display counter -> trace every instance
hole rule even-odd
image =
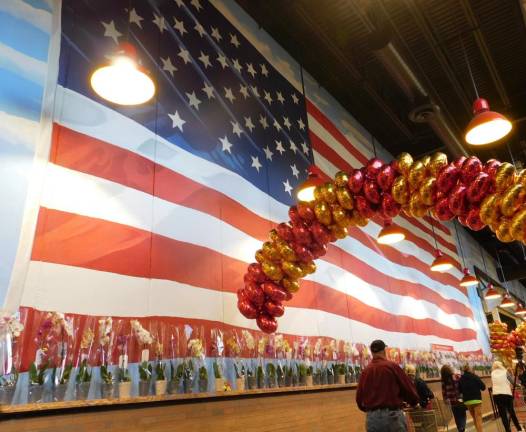
[[[73,401],[24,405],[1,406],[0,411],[2,423],[1,432],[45,431],[78,432],[102,430],[109,432],[118,431],[162,431],[166,430],[197,431],[265,431],[276,430],[299,431],[364,431],[364,413],[358,410],[355,401],[356,384],[337,385],[251,390],[242,392],[204,393],[140,397],[128,399]],[[440,380],[429,380],[428,384],[436,396],[441,397]],[[492,412],[488,391],[483,393],[483,413]],[[489,378],[483,378],[488,386],[490,382]]]

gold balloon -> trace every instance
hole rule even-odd
[[[430,177],[425,179],[420,187],[420,191],[419,192],[423,203],[428,206],[431,206],[435,204],[435,196],[436,180],[434,177]]]
[[[431,160],[429,164],[428,169],[432,175],[436,177],[441,169],[447,165],[448,163],[447,155],[443,153],[439,152],[436,153],[435,153],[431,156]]]
[[[429,166],[431,160],[431,156],[427,155],[420,159],[420,160],[422,163],[428,170]]]
[[[273,229],[269,232],[269,236],[271,240],[271,241],[276,242],[280,240],[282,240],[281,239],[278,234],[276,230],[274,229]]]
[[[368,223],[368,219],[361,216],[359,212],[356,209],[352,211],[352,214],[351,219],[355,225],[361,227],[365,227]]]
[[[344,209],[338,205],[333,205],[332,208],[332,215],[335,222],[339,225],[344,227],[348,226],[350,222],[350,218],[348,212]]]
[[[524,201],[526,194],[526,188],[521,184],[515,184],[506,190],[502,196],[500,207],[501,211],[503,215],[509,217],[513,215],[519,208]]]
[[[280,281],[283,277],[283,273],[279,265],[275,264],[271,262],[266,261],[261,264],[262,265],[262,269],[266,276],[270,278],[271,280],[276,281]]]
[[[280,242],[277,248],[279,252],[282,259],[286,261],[297,261],[297,257],[294,251],[290,245],[286,242]]]
[[[315,261],[310,261],[306,263],[302,263],[301,266],[302,270],[305,275],[309,274],[313,274],[316,270],[316,264],[313,262]]]
[[[297,279],[303,276],[303,272],[301,267],[298,265],[292,262],[287,261],[283,261],[281,267],[287,276],[293,279]]]
[[[269,260],[274,261],[279,259],[280,258],[280,254],[276,247],[274,243],[268,241],[264,243],[263,242],[262,251],[265,257]]]
[[[263,253],[262,250],[258,250],[257,252],[256,250],[255,257],[256,261],[261,264],[267,260],[267,259]]]
[[[348,236],[348,231],[346,227],[338,225],[333,225],[329,227],[333,235],[338,239],[342,239]]]
[[[408,153],[403,152],[405,153],[400,154],[396,159],[396,164],[398,168],[399,171],[405,176],[407,176],[410,168],[413,163],[413,160],[412,156]]]
[[[412,165],[407,176],[409,184],[412,190],[415,190],[424,179],[426,175],[426,169],[424,165],[421,161],[415,161]]]
[[[417,192],[412,194],[409,203],[409,211],[412,216],[417,217],[421,217],[425,216],[427,212],[427,208],[423,202],[420,193]]]
[[[523,209],[518,212],[514,216],[511,221],[510,233],[514,239],[524,242],[526,239],[525,235],[526,231],[526,209]]]
[[[346,187],[341,187],[336,189],[336,195],[338,202],[344,209],[351,210],[353,209],[354,205],[353,199],[348,188]]]
[[[490,194],[482,201],[479,214],[481,219],[484,224],[490,225],[497,220],[500,216],[500,196],[497,194]]]
[[[497,192],[501,192],[505,190],[515,182],[515,178],[516,172],[514,165],[510,164],[511,163],[503,162],[498,168],[495,176],[495,180]]]
[[[511,221],[508,219],[502,218],[500,223],[496,231],[496,235],[498,239],[502,242],[507,243],[513,241],[514,239],[511,233]]]
[[[336,189],[335,185],[331,182],[327,182],[324,186],[323,190],[323,195],[324,199],[326,202],[331,204],[336,202]]]
[[[323,201],[324,189],[324,185],[320,185],[320,186],[315,187],[314,192],[314,197],[316,202],[321,201]]]
[[[515,183],[521,184],[525,186],[526,186],[526,169],[522,169],[516,173]]]
[[[344,187],[347,185],[348,179],[349,178],[347,173],[343,171],[338,171],[340,172],[336,173],[334,183],[335,181],[336,186],[340,187]]]
[[[327,203],[323,201],[319,201],[321,202],[316,202],[314,209],[315,214],[319,222],[327,226],[331,224],[332,220],[331,212],[329,207]]]
[[[295,293],[299,291],[300,287],[300,285],[299,281],[294,279],[285,278],[282,280],[282,284],[285,289],[291,293]]]
[[[408,184],[406,178],[402,176],[398,176],[394,181],[391,189],[391,193],[395,201],[400,205],[404,205],[408,202],[409,198],[409,193]]]

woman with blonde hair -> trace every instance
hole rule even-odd
[[[511,432],[510,424],[512,420],[518,432],[523,430],[520,425],[513,407],[513,399],[511,385],[508,375],[508,372],[504,366],[500,361],[495,361],[492,366],[492,371],[491,375],[493,391],[493,397],[506,432]],[[509,413],[511,421],[507,418]]]

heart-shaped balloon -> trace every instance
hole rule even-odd
[[[464,162],[461,169],[461,179],[464,185],[468,186],[475,177],[482,171],[483,167],[482,162],[478,158],[474,156],[469,156]]]
[[[272,317],[281,317],[284,313],[284,308],[281,302],[277,302],[269,300],[264,303],[264,310]]]
[[[461,157],[454,161],[453,163],[457,168],[461,169],[466,159],[466,157],[465,156],[461,156]]]
[[[293,241],[294,239],[294,235],[292,229],[288,224],[284,223],[280,223],[276,228],[276,231],[279,237],[285,241],[289,242],[289,243]]]
[[[249,299],[251,303],[257,307],[262,306],[265,300],[265,296],[263,291],[260,286],[255,283],[250,283],[245,285],[245,290],[247,299]]]
[[[252,279],[255,281],[260,283],[265,281],[266,277],[264,273],[263,274],[262,266],[258,263],[251,263],[248,267],[248,274],[251,275]]]
[[[413,163],[413,159],[411,155],[407,153],[403,152],[405,153],[400,154],[396,159],[392,161],[392,165],[396,172],[405,176],[407,176],[409,172],[409,170]]]
[[[314,222],[311,227],[311,231],[312,235],[318,244],[323,245],[329,243],[330,239],[330,232],[325,226],[318,222]]]
[[[362,189],[364,183],[365,177],[362,170],[358,169],[352,172],[349,177],[348,184],[349,189],[355,194],[358,194]]]
[[[485,227],[485,225],[480,218],[479,211],[480,211],[478,207],[476,207],[471,209],[468,213],[466,217],[466,223],[469,228],[474,231],[479,231]]]
[[[495,159],[490,159],[485,163],[484,168],[484,172],[486,173],[493,179],[495,178],[497,171],[501,164],[501,162]]]
[[[380,213],[384,219],[391,219],[395,217],[399,214],[401,207],[394,199],[389,193],[383,193],[380,208]]]
[[[293,227],[293,231],[295,242],[301,245],[309,245],[312,241],[311,235],[310,228],[306,226],[299,226],[299,225]]]
[[[381,169],[378,174],[376,178],[378,186],[384,191],[389,191],[393,183],[396,176],[396,173],[394,169],[390,164],[385,164]]]
[[[277,329],[277,322],[275,318],[265,313],[262,313],[257,317],[256,322],[261,331],[268,334],[274,333]]]
[[[459,178],[460,174],[460,169],[453,164],[450,164],[444,168],[440,171],[436,182],[437,190],[443,194],[447,194],[456,184]]]
[[[355,206],[358,212],[363,218],[367,218],[367,219],[371,218],[374,214],[375,212],[371,205],[371,203],[364,197],[360,195],[355,197]]]
[[[369,178],[364,182],[363,189],[363,193],[366,199],[373,204],[377,204],[379,203],[381,198],[380,191],[377,184],[375,179],[371,178]]]
[[[285,289],[276,284],[272,282],[265,282],[261,284],[261,287],[266,296],[267,296],[272,300],[278,302],[284,301],[287,296]]]
[[[297,204],[298,213],[301,218],[305,221],[310,222],[314,220],[315,218],[315,214],[313,209],[309,204],[304,202],[301,202]]]
[[[449,198],[445,197],[438,200],[435,205],[433,211],[437,219],[441,221],[447,221],[452,220],[455,216],[449,207]]]
[[[300,215],[296,206],[291,206],[288,213],[290,220],[293,224],[301,223],[302,221],[302,219]]]
[[[246,300],[240,300],[237,305],[239,310],[242,315],[249,319],[254,319],[258,317],[258,310],[250,301],[245,299]]]
[[[314,259],[313,255],[308,247],[304,245],[296,244],[295,244],[293,248],[294,251],[298,259],[303,262],[308,262]],[[313,236],[315,239],[317,238]]]
[[[377,176],[384,164],[383,161],[378,158],[373,158],[368,161],[368,162],[366,166],[366,176],[370,179],[376,179]]]
[[[314,259],[320,258],[320,257],[324,256],[327,252],[327,244],[315,244],[310,247]]]
[[[468,200],[472,203],[477,203],[481,201],[490,193],[492,186],[494,182],[490,175],[484,172],[480,172],[470,183],[467,190],[466,195]]]
[[[449,196],[449,208],[454,214],[458,216],[466,214],[468,207],[468,202],[466,196],[466,192],[467,188],[459,183],[451,192]]]

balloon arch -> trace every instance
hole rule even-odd
[[[449,164],[445,154],[439,153],[414,161],[409,153],[403,153],[388,165],[377,158],[370,159],[366,166],[348,173],[339,171],[333,180],[321,184],[314,189],[314,201],[300,202],[289,209],[290,222],[280,224],[269,232],[269,238],[255,254],[255,263],[250,264],[244,277],[244,288],[238,290],[238,309],[247,318],[257,320],[258,327],[268,334],[277,330],[277,318],[284,314],[283,302],[290,300],[300,287],[299,279],[316,271],[314,260],[327,253],[327,245],[348,235],[347,226],[365,226],[370,218],[378,214],[388,225],[401,211],[412,217],[422,217],[429,214],[439,221],[447,221],[457,218],[462,225],[477,231],[489,226],[501,242],[526,241],[526,170],[517,171],[512,164],[491,159],[484,164],[476,157],[462,157]]]

